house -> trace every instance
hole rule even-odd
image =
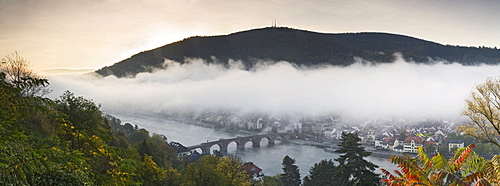
[[[261,168],[260,168],[251,162],[245,162],[243,166],[244,168],[250,176],[253,181],[260,181],[264,175]]]
[[[333,126],[327,126],[329,127],[324,127],[324,136],[329,139],[339,139],[340,137],[340,131],[336,131],[338,130]]]
[[[315,125],[311,127],[311,130],[313,134],[324,134],[325,132],[325,126],[323,125]]]
[[[449,150],[448,148],[449,152],[452,152],[452,150],[455,150],[459,148],[463,148],[464,146],[464,142],[458,139],[453,139],[449,140],[448,144]]]
[[[413,153],[417,153],[417,150],[419,146],[423,146],[425,141],[424,138],[417,136],[409,136],[407,137],[406,137],[403,143],[403,150],[404,152]]]
[[[385,148],[383,147],[387,145],[385,144],[384,143],[384,137],[386,136],[381,135],[377,135],[375,138],[374,144],[375,148]]]
[[[367,131],[366,137],[365,139],[367,143],[374,143],[376,139],[376,136],[374,132],[373,131],[369,131],[368,133]]]
[[[381,145],[382,148],[386,149],[393,150],[394,144],[396,140],[395,138],[388,136],[387,136],[383,138]]]
[[[263,119],[262,118],[254,119],[256,118],[252,119],[248,121],[247,122],[247,129],[249,130],[258,129],[262,129],[263,127],[263,121],[262,121]]]
[[[201,156],[200,152],[199,154],[198,151],[195,150],[191,152],[191,153],[187,158],[187,159],[189,163],[197,161]]]
[[[434,134],[437,135],[446,136],[444,132],[440,129]]]
[[[401,153],[405,152],[402,146],[396,146],[395,148],[394,146],[392,150],[396,152],[401,152]]]

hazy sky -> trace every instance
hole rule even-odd
[[[467,1],[463,0],[379,0],[375,1],[363,0],[327,0],[315,1],[293,0],[260,0],[244,1],[222,0],[63,0],[0,0],[0,58],[16,51],[29,60],[35,70],[71,68],[86,68],[97,69],[117,62],[141,51],[152,49],[193,35],[217,35],[270,26],[273,19],[277,19],[277,25],[328,33],[355,32],[385,32],[401,34],[452,45],[500,47],[500,25],[497,18],[500,1],[490,0]]]

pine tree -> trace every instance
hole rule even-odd
[[[342,154],[338,158],[334,159],[340,164],[337,167],[337,174],[336,178],[340,183],[340,185],[376,185],[380,184],[380,179],[379,174],[374,173],[374,170],[379,167],[363,158],[370,156],[371,152],[365,151],[359,142],[362,141],[361,140],[356,133],[342,133],[341,140],[341,144],[339,144],[339,149],[335,152]]]
[[[281,179],[284,185],[287,186],[299,186],[301,183],[300,175],[299,171],[298,166],[295,165],[295,159],[290,158],[288,155],[284,157],[283,162],[282,161],[283,168],[282,168],[284,172],[285,173],[281,174]]]
[[[304,186],[318,186],[316,185],[329,186],[338,185],[338,183],[335,178],[336,171],[336,167],[334,164],[333,160],[328,160],[324,159],[326,160],[322,160],[318,163],[314,164],[314,165],[309,171],[310,175],[305,177],[304,180]]]
[[[146,141],[147,140],[143,140],[143,141],[139,148],[138,147],[138,152],[143,158],[146,154],[147,155],[151,156],[152,154],[151,150],[148,145]]]

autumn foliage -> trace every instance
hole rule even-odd
[[[17,70],[7,71],[4,67],[10,63],[0,63],[0,185],[62,185],[66,186],[95,185],[202,185],[190,183],[204,183],[191,176],[198,167],[205,167],[197,172],[207,173],[213,173],[217,170],[221,171],[218,175],[203,175],[200,179],[213,178],[213,185],[249,185],[247,175],[240,162],[231,161],[221,157],[209,156],[204,158],[214,160],[210,162],[201,161],[191,165],[185,160],[178,157],[175,149],[167,144],[166,138],[156,134],[151,135],[144,129],[131,129],[127,135],[119,120],[101,112],[100,107],[91,100],[75,95],[67,90],[59,99],[53,100],[43,97],[40,91],[45,90],[48,84],[48,80],[27,72],[32,72],[22,64],[26,61],[15,53],[15,57],[3,59],[16,60],[11,64],[18,64]],[[147,135],[131,135],[135,133]],[[24,72],[15,74],[12,72]]]
[[[394,156],[389,159],[390,162],[398,165],[399,170],[395,170],[394,174],[384,169],[381,169],[386,178],[381,181],[385,182],[387,185],[394,186],[421,185],[431,186],[450,185],[460,185],[467,186],[471,185],[482,186],[494,185],[498,183],[498,172],[500,168],[498,166],[499,161],[499,156],[495,156],[491,161],[486,160],[474,153],[472,149],[476,146],[472,144],[464,148],[458,149],[452,158],[448,160],[440,153],[437,154],[432,157],[427,156],[422,147],[419,147],[417,157],[411,157],[407,155],[401,156]]]

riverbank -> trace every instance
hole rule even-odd
[[[371,156],[381,157],[385,158],[389,158],[395,155],[398,156],[404,156],[406,154],[413,158],[414,154],[411,154],[399,152],[386,150],[371,150],[367,149],[367,151],[371,152]]]
[[[299,145],[306,145],[319,147],[323,148],[328,147],[332,145],[331,143],[322,143],[314,141],[311,141],[299,139],[293,139],[285,141],[287,142]]]
[[[325,152],[334,153],[337,148],[338,144],[331,141],[326,142],[322,142],[300,139],[294,139],[286,140],[280,139],[280,141],[297,145],[302,145],[311,146],[315,147],[322,148]],[[210,124],[201,122],[183,120],[179,119],[167,118],[175,121],[190,124],[202,127],[209,128],[220,131],[236,134],[252,135],[256,135],[259,133],[240,129],[239,130],[224,128],[217,128]],[[364,146],[366,151],[371,152],[371,156],[382,158],[389,158],[395,155],[400,156],[404,156],[406,153],[399,152],[387,150],[379,150],[369,147]],[[414,154],[407,154],[410,156],[414,156]]]
[[[297,139],[286,141],[297,145],[305,145],[318,147],[322,148],[326,152],[333,153],[337,153],[334,151],[338,149],[337,144],[327,143],[323,143],[312,141],[303,140]],[[365,147],[365,151],[371,152],[371,156],[379,157],[384,158],[389,158],[393,156],[394,155],[400,156],[404,156],[405,153],[387,150],[379,150]],[[414,156],[414,154],[407,154],[410,156]]]

